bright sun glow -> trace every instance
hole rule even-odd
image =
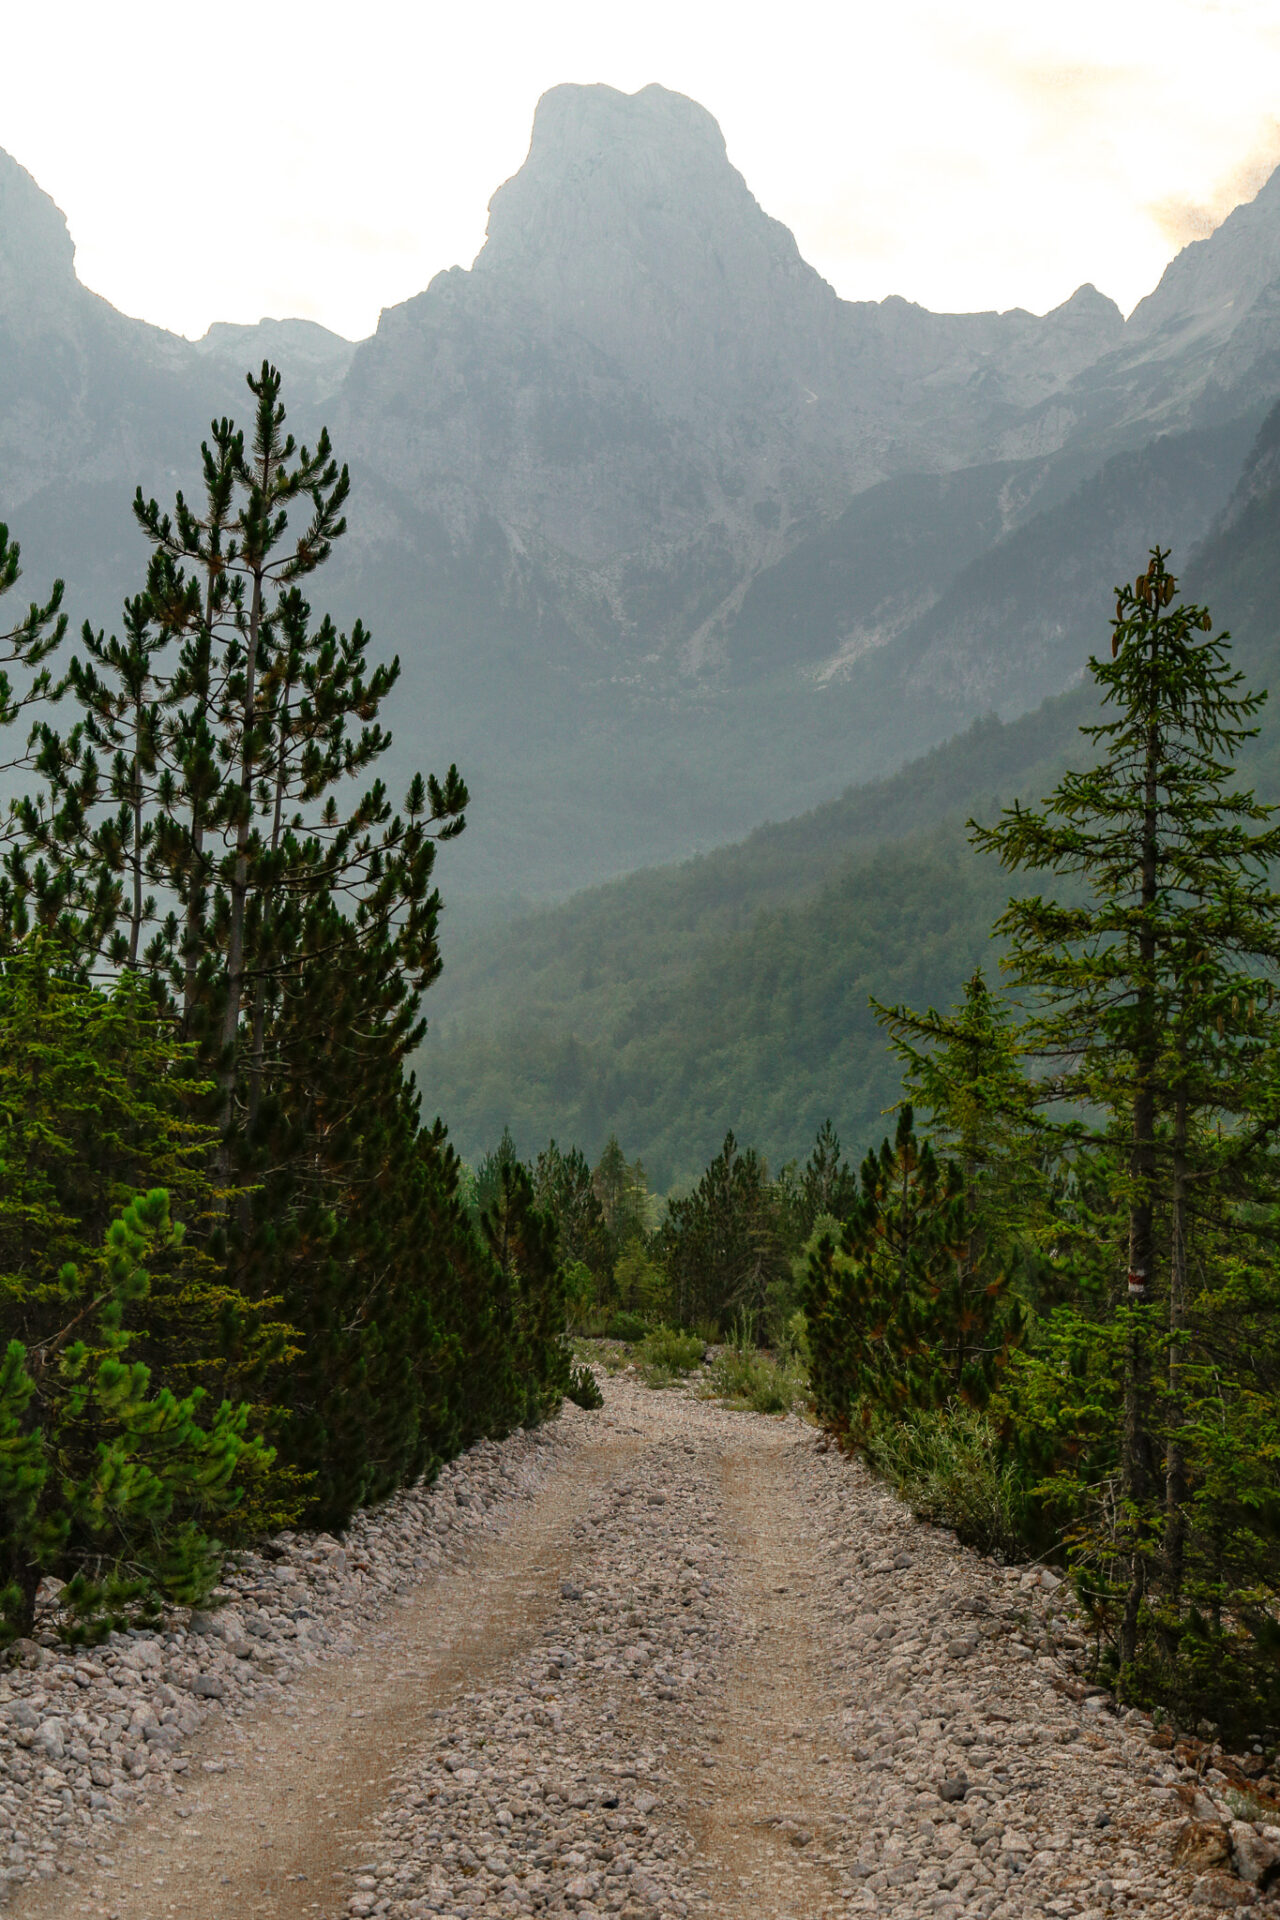
[[[373,329],[379,309],[421,290],[440,267],[470,262],[482,241],[488,196],[522,161],[537,95],[562,80],[603,81],[630,92],[654,80],[697,98],[719,118],[731,156],[766,209],[792,227],[806,256],[850,299],[900,293],[937,309],[1051,307],[1088,279],[1130,309],[1181,244],[1204,233],[1280,162],[1280,9],[1270,0],[1085,0],[1051,12],[1019,0],[796,1],[786,8],[655,0],[640,10],[577,0],[446,8],[423,1],[229,0],[209,11],[153,0],[49,5],[6,20],[0,139],[68,214],[82,279],[124,310],[194,336],[213,320],[303,314],[356,337]]]

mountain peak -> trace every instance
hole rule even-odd
[[[1239,205],[1207,238],[1189,243],[1171,260],[1155,290],[1138,304],[1128,320],[1128,339],[1201,335],[1224,337],[1237,329],[1263,293],[1280,279],[1280,171],[1277,167],[1252,200]]]
[[[12,322],[24,315],[47,321],[50,309],[62,306],[80,290],[74,267],[74,247],[64,214],[23,167],[0,148],[0,314]]]
[[[705,107],[653,83],[631,96],[605,85],[561,85],[544,94],[536,110],[529,153],[519,172],[501,186],[491,199],[486,243],[475,263],[477,273],[515,273],[561,304],[566,272],[598,287],[622,272],[625,280],[656,273],[665,283],[705,280],[710,270],[726,290],[745,272],[748,285],[777,264],[819,278],[804,266],[790,231],[764,213],[728,157],[720,127]]]
[[[763,219],[741,176],[729,165],[723,135],[712,114],[693,100],[652,83],[632,96],[605,85],[564,84],[543,95],[536,107],[528,156],[518,173],[498,188],[490,203],[486,244],[475,265],[483,271],[527,270],[541,253],[563,260],[615,232],[620,216],[630,224],[632,240],[640,240],[644,232],[708,225],[704,199],[734,203],[739,219],[747,206]]]
[[[356,344],[309,319],[264,317],[255,325],[214,322],[194,345],[196,352],[226,366],[242,379],[246,369],[257,370],[264,359],[272,362],[284,376],[286,402],[292,404],[324,401],[339,390],[356,349]]]
[[[653,82],[630,95],[605,84],[563,83],[548,90],[536,104],[531,141],[531,156],[544,146],[581,149],[597,142],[604,151],[630,139],[646,145],[673,139],[683,143],[700,144],[720,162],[727,156],[722,130],[709,110],[691,98]]]
[[[634,377],[669,391],[684,376],[688,392],[733,389],[771,374],[786,338],[795,334],[798,307],[817,306],[832,325],[838,303],[832,290],[802,259],[790,231],[763,211],[727,155],[723,135],[713,116],[698,103],[654,83],[631,96],[604,85],[563,85],[544,95],[537,108],[528,157],[518,173],[500,187],[490,202],[488,236],[473,269],[474,286],[507,295],[542,316],[558,336],[581,340]]]

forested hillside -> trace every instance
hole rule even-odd
[[[989,717],[887,780],[851,790],[830,805],[678,867],[637,874],[506,926],[471,931],[452,946],[422,1064],[426,1099],[448,1113],[463,1152],[482,1152],[508,1122],[523,1151],[555,1133],[597,1152],[611,1132],[628,1143],[659,1187],[690,1180],[729,1127],[738,1128],[776,1162],[801,1153],[826,1114],[855,1148],[872,1140],[895,1083],[883,1042],[866,1008],[870,989],[886,1000],[948,1001],[978,960],[991,958],[988,932],[1002,881],[968,852],[964,820],[987,817],[1014,795],[1035,798],[1080,751],[1092,695],[1082,686],[1007,724]],[[1280,409],[1265,421],[1222,519],[1188,568],[1188,581],[1221,609],[1243,670],[1264,686],[1277,666]],[[1280,794],[1280,712],[1271,707],[1241,761],[1264,795]],[[1081,660],[1104,643],[1110,579],[1097,591],[1098,626],[1077,640]]]

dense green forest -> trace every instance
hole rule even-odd
[[[405,1060],[422,1039],[422,997],[440,971],[436,846],[462,831],[469,796],[459,774],[415,775],[397,808],[376,772],[390,740],[378,717],[400,665],[370,665],[367,629],[339,630],[306,596],[344,528],[349,479],[323,433],[310,451],[289,435],[276,371],[265,364],[251,385],[251,425],[215,420],[203,449],[203,494],[165,509],[137,495],[141,579],[114,635],[84,627],[69,661],[60,586],[8,630],[0,709],[21,787],[0,847],[0,1314],[0,1632],[29,1633],[43,1580],[61,1581],[59,1630],[80,1637],[208,1590],[224,1548],[299,1518],[331,1526],[482,1436],[546,1418],[570,1383],[563,1286],[552,1227],[518,1176],[475,1209],[442,1126],[425,1124]],[[18,586],[19,550],[0,529],[0,594]]]
[[[1010,794],[1051,781],[1086,704],[1072,693],[1018,723],[981,722],[890,780],[852,791],[830,806],[677,868],[633,875],[492,933],[482,930],[454,940],[442,1004],[418,1063],[428,1099],[456,1117],[459,1149],[474,1157],[507,1125],[525,1152],[552,1131],[580,1140],[595,1153],[612,1132],[638,1150],[658,1187],[689,1184],[729,1125],[740,1125],[778,1160],[800,1154],[828,1114],[855,1145],[868,1141],[897,1081],[866,996],[901,976],[902,995],[948,998],[987,944],[999,888],[967,847],[962,823],[967,811],[993,813]]]

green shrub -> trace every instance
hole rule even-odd
[[[807,1317],[801,1308],[791,1315],[781,1333],[777,1344],[780,1357],[793,1360],[807,1373],[811,1362],[811,1352]]]
[[[603,1396],[592,1369],[584,1364],[576,1364],[570,1373],[566,1397],[583,1410],[597,1410],[603,1406]]]
[[[612,1314],[605,1327],[605,1337],[630,1343],[638,1342],[644,1339],[648,1331],[647,1323],[638,1313],[622,1310]]]
[[[196,1118],[208,1091],[142,982],[126,972],[105,992],[85,982],[50,940],[38,934],[0,961],[0,1641],[33,1630],[36,1592],[45,1574],[66,1581],[63,1631],[87,1637],[170,1600],[190,1604],[217,1580],[220,1549],[296,1519],[297,1489],[264,1442],[265,1397],[278,1394],[291,1330],[278,1323],[270,1293],[252,1303],[236,1295],[186,1225],[206,1226],[218,1203],[207,1169],[213,1139]]]
[[[562,1283],[564,1291],[567,1323],[572,1329],[583,1330],[594,1318],[597,1302],[595,1277],[588,1266],[580,1260],[568,1260],[562,1267]]]
[[[793,1354],[774,1356],[753,1346],[748,1339],[739,1337],[716,1356],[710,1370],[710,1392],[736,1408],[767,1414],[786,1414],[807,1395],[807,1380],[803,1369]]]
[[[632,1238],[621,1250],[614,1265],[613,1286],[621,1311],[659,1321],[672,1312],[670,1281],[666,1267],[640,1238]]]
[[[151,1618],[164,1601],[197,1604],[217,1581],[220,1545],[209,1531],[243,1496],[245,1472],[272,1464],[262,1440],[245,1436],[251,1408],[226,1401],[212,1407],[200,1386],[182,1398],[154,1383],[150,1367],[129,1352],[134,1337],[125,1322],[150,1299],[152,1278],[143,1263],[181,1259],[182,1231],[170,1218],[168,1193],[157,1189],[134,1197],[111,1224],[97,1269],[83,1274],[68,1262],[58,1277],[64,1308],[77,1307],[78,1338],[43,1353],[11,1338],[0,1361],[0,1507],[7,1523],[0,1544],[0,1644],[33,1629],[37,1588],[45,1571],[64,1573],[62,1633],[71,1640],[94,1640],[132,1615]]]
[[[684,1377],[705,1359],[706,1345],[699,1336],[667,1327],[659,1327],[647,1332],[642,1343],[641,1359],[647,1366],[664,1369],[674,1376]]]
[[[982,1412],[955,1401],[943,1409],[916,1411],[897,1422],[879,1422],[867,1433],[862,1449],[869,1464],[884,1476],[919,1518],[954,1529],[959,1539],[983,1552],[1021,1559],[1024,1549],[1023,1534],[1027,1519],[1025,1487],[1013,1465],[1001,1459],[995,1424]]]

